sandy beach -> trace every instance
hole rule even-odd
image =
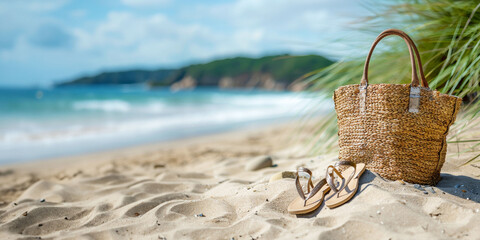
[[[450,144],[446,162],[442,170],[442,179],[438,185],[431,188],[422,185],[419,190],[413,184],[387,181],[367,170],[361,177],[359,191],[351,201],[338,208],[330,209],[323,205],[312,213],[300,216],[292,215],[287,212],[287,206],[297,195],[293,178],[284,178],[274,181],[269,181],[272,175],[284,171],[294,171],[299,166],[305,166],[313,170],[315,182],[322,178],[326,168],[336,160],[336,154],[312,155],[306,150],[311,134],[311,127],[299,129],[297,122],[260,129],[252,129],[167,143],[154,144],[89,155],[22,164],[3,166],[0,171],[0,239],[250,239],[404,239],[413,237],[417,239],[480,239],[480,163],[461,166],[472,154],[456,154],[466,147],[459,144]],[[270,157],[273,161],[273,166],[253,170],[255,162]]]

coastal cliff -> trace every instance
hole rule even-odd
[[[177,69],[141,70],[136,70],[113,72],[107,72],[92,76],[88,76],[69,81],[56,84],[56,87],[76,85],[106,85],[129,84],[145,84],[151,87],[161,87],[170,86],[172,90],[189,89],[199,86],[207,86],[225,88],[255,88],[273,90],[302,90],[304,86],[293,83],[305,74],[319,68],[326,67],[334,62],[324,57],[316,55],[295,56],[285,55],[276,55],[257,58],[238,57],[213,61],[208,63],[191,65]]]

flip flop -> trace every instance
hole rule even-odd
[[[296,186],[299,196],[290,203],[288,207],[288,212],[292,214],[303,214],[311,212],[318,208],[321,204],[323,202],[324,196],[330,189],[330,188],[325,179],[320,180],[314,187],[311,179],[312,177],[312,172],[306,168],[300,167],[297,171],[295,181]],[[304,192],[300,183],[300,176],[306,177],[308,178],[307,187],[307,193]]]
[[[327,169],[326,176],[326,180],[329,187],[331,191],[325,198],[325,205],[330,208],[335,208],[349,201],[354,196],[358,189],[359,183],[359,179],[365,170],[365,163],[355,163],[348,161],[339,161],[334,166],[330,165]],[[334,172],[340,177],[341,181],[339,181],[337,185],[335,182]],[[343,171],[338,171],[337,167],[346,167]],[[350,176],[345,180],[344,176]],[[331,168],[334,171],[330,171]]]

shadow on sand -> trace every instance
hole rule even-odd
[[[359,188],[354,197],[352,198],[354,199],[356,195],[360,194],[362,192],[369,186],[370,186],[372,181],[377,177],[375,174],[368,170],[366,170],[362,175],[359,181]],[[325,208],[325,201],[323,201],[319,207],[317,209],[310,213],[304,214],[299,214],[298,213],[297,218],[310,218],[315,217],[319,214],[321,210]],[[340,188],[342,187],[341,185]]]
[[[478,203],[480,203],[480,179],[476,179],[471,177],[460,175],[453,175],[445,173],[441,173],[441,180],[435,187],[444,192],[464,199],[468,199]],[[356,195],[361,193],[370,186],[372,185],[372,181],[377,177],[383,179],[378,175],[368,170],[366,170],[362,175],[359,182],[360,186]],[[325,208],[325,204],[324,202],[314,211],[310,213],[306,214],[297,215],[298,218],[310,218],[315,217],[319,214],[321,210]],[[437,194],[443,194],[441,192],[439,193],[437,190]]]
[[[441,173],[441,181],[435,186],[445,192],[456,196],[462,198],[467,199],[467,198],[480,204],[480,194],[479,196],[480,188],[480,179],[476,179],[471,177],[460,175],[453,175],[445,173]]]

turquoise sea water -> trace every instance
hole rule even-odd
[[[269,124],[302,116],[306,106],[319,103],[318,99],[305,94],[286,92],[276,92],[237,90],[222,90],[215,88],[203,88],[174,92],[166,88],[150,90],[139,86],[130,86],[106,87],[97,86],[93,87],[72,87],[45,89],[0,89],[0,164],[64,156],[105,150],[146,143],[165,141],[230,130],[256,124]],[[319,113],[331,109],[331,102],[324,102]]]

